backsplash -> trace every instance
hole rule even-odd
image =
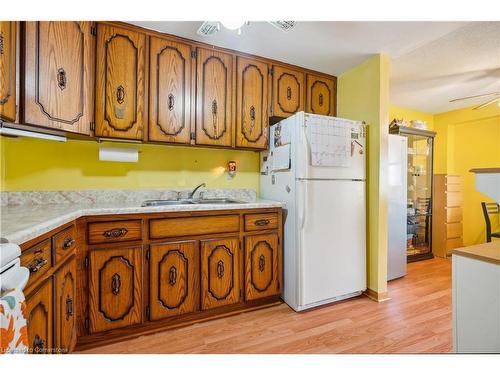
[[[179,197],[186,198],[192,189],[167,190],[163,189],[152,189],[148,190],[79,190],[57,191],[28,191],[0,192],[0,206],[42,205],[65,204],[73,204],[77,203],[81,204],[118,203],[135,203],[139,205],[145,200],[152,199],[175,199]],[[200,189],[196,194],[196,196],[201,193],[204,198],[218,198],[225,197],[246,202],[254,202],[256,199],[256,191],[253,189]]]

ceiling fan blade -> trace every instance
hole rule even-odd
[[[472,109],[475,110],[480,109],[494,103],[498,101],[500,101],[500,97],[496,97],[498,98],[495,98],[474,108]]]
[[[494,95],[500,95],[500,92],[492,92],[494,93],[490,93],[478,95],[464,97],[458,98],[449,101],[452,102],[459,101],[469,99],[482,97]]]

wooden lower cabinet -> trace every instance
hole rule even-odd
[[[74,257],[60,268],[55,275],[55,304],[56,330],[55,345],[58,351],[62,353],[66,353],[70,351],[74,348],[76,341],[76,317],[75,313],[76,307],[76,261]]]
[[[142,303],[142,247],[121,247],[117,248],[92,250],[89,253],[89,306],[90,332],[94,333],[137,324],[142,321],[141,307]]]
[[[278,294],[280,291],[280,281],[278,234],[276,233],[270,233],[272,234],[253,235],[245,237],[245,267],[244,271],[245,279],[245,300],[252,300]]]
[[[183,314],[199,310],[199,251],[197,241],[185,241],[151,245],[150,250],[150,319],[155,320]]]
[[[240,256],[239,242],[238,238],[226,238],[222,239],[218,239],[201,241],[201,308],[205,310],[236,303],[240,301]]]
[[[53,346],[53,296],[52,292],[53,284],[52,277],[50,277],[42,283],[41,286],[28,296],[26,300],[27,308],[25,315],[27,319],[28,331],[28,340],[30,352],[37,354],[48,354]]]

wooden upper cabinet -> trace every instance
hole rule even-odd
[[[103,137],[142,140],[146,116],[146,89],[145,70],[146,36],[141,33],[103,24],[98,24],[97,35],[96,107],[96,136]]]
[[[262,235],[248,236],[245,239],[245,298],[247,301],[269,296],[276,295],[280,293],[279,285],[280,269],[279,261],[280,263],[278,240],[278,235],[275,233]]]
[[[262,149],[267,148],[268,130],[268,65],[260,61],[246,58],[238,57],[237,62],[237,94],[236,98],[237,102],[236,113],[236,147],[242,147]]]
[[[55,294],[55,307],[56,335],[55,346],[65,353],[71,351],[74,347],[76,343],[76,267],[76,262],[74,257],[58,270],[55,277],[55,283],[56,287]]]
[[[300,71],[287,68],[277,65],[273,65],[273,72],[272,93],[273,95],[271,109],[272,107],[272,116],[280,117],[284,118],[292,115],[297,112],[304,110],[304,73]]]
[[[94,60],[94,38],[91,31],[92,23],[74,21],[68,22],[49,21],[45,22],[25,22],[25,60],[24,107],[21,112],[23,115],[21,120],[25,123],[77,133],[90,134],[90,124],[93,120]]]
[[[201,241],[201,306],[203,310],[214,308],[239,302],[240,298],[240,277],[239,242],[238,238],[225,238],[227,239]]]
[[[40,354],[46,354],[53,346],[53,311],[52,288],[52,277],[50,277],[35,291],[26,299],[26,308],[25,316],[27,320],[29,349],[31,353]]]
[[[189,143],[191,130],[191,108],[192,68],[191,47],[186,44],[180,43],[157,37],[150,37],[150,72],[149,77],[150,81],[149,100],[149,132],[148,139],[152,141],[160,141],[172,143]]]
[[[334,79],[310,74],[307,74],[307,95],[306,112],[311,113],[330,116],[336,116],[336,102],[335,104],[336,83]]]
[[[234,91],[233,84],[233,55],[214,50],[199,48],[197,50],[197,82],[196,105],[196,144],[203,145],[226,146],[232,146],[233,142],[233,95]]]
[[[198,247],[196,241],[187,241],[185,242],[180,242],[152,245],[150,249],[150,319],[155,320],[196,311],[199,307],[199,256]]]
[[[0,118],[4,120],[14,122],[16,119],[16,48],[17,22],[11,21],[0,21]]]
[[[89,284],[89,295],[90,329],[91,333],[98,332],[140,323],[142,319],[141,309],[142,303],[142,247],[133,247],[131,248],[122,248],[91,250],[90,255]]]

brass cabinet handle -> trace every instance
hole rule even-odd
[[[66,320],[69,320],[70,317],[73,316],[73,298],[68,295],[66,299]]]
[[[217,264],[217,277],[220,279],[222,279],[224,275],[224,262],[221,260],[219,260]]]
[[[287,89],[287,99],[290,100],[291,100],[292,96],[292,91],[290,86],[288,86]]]
[[[172,111],[174,109],[175,99],[174,95],[173,94],[169,94],[168,99],[168,107],[169,111]]]
[[[42,258],[35,258],[31,263],[27,265],[28,270],[29,268],[30,273],[35,273],[37,272],[43,267],[47,264],[47,260]]]
[[[256,110],[254,106],[252,105],[250,108],[250,113],[249,111],[250,117],[250,132],[251,134],[254,128],[256,115]]]
[[[264,226],[269,224],[270,222],[270,220],[266,219],[260,219],[258,220],[257,220],[253,223],[257,226]]]
[[[69,249],[71,247],[75,244],[75,239],[71,238],[66,238],[62,246],[63,250]]]
[[[45,344],[44,340],[37,334],[36,334],[33,341],[32,345],[33,353],[38,354],[43,354],[44,350]]]
[[[59,68],[57,74],[57,81],[58,87],[62,90],[64,90],[66,87],[67,82],[66,73],[64,69],[63,68]]]
[[[323,94],[319,94],[319,106],[322,106],[323,104]]]
[[[4,51],[4,39],[3,32],[0,32],[0,56],[3,55]]]
[[[120,105],[121,104],[124,102],[125,93],[125,90],[123,86],[121,85],[119,86],[118,86],[116,90],[116,95],[117,101]]]
[[[217,101],[215,98],[212,102],[212,125],[214,130],[214,134],[215,138],[218,138],[218,127],[217,118],[218,106]]]
[[[258,265],[260,273],[261,272],[263,272],[265,268],[265,258],[263,254],[261,254],[259,258],[259,265]]]
[[[125,235],[129,231],[125,228],[114,228],[109,230],[108,230],[103,233],[104,236],[110,238],[117,238]]]
[[[169,271],[169,283],[172,287],[173,286],[176,284],[177,273],[177,270],[175,266],[172,266]]]
[[[111,284],[111,288],[112,292],[114,295],[118,295],[120,292],[121,284],[121,280],[119,274],[115,273],[112,277]]]

